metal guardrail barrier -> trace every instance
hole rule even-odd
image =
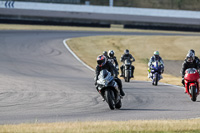
[[[194,28],[200,30],[200,11],[191,11],[169,10],[156,9],[136,8],[115,7],[103,6],[79,5],[43,3],[31,2],[24,2],[0,1],[0,19],[7,19],[17,20],[15,19],[21,20],[25,19],[28,20],[49,21],[59,23],[59,22],[68,23],[102,24],[106,25],[115,24],[122,24],[125,28],[136,27],[152,27],[150,26],[157,27],[163,27],[161,26],[169,27],[173,27],[173,26],[182,28],[189,27]]]

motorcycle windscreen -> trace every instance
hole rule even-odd
[[[195,68],[188,68],[187,70],[186,68],[184,79],[190,81],[195,81],[199,79],[199,74]]]
[[[110,72],[108,70],[104,69],[100,71],[100,74],[99,74],[97,83],[102,85],[107,86],[113,79],[113,77],[112,77]]]

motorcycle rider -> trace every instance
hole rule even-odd
[[[161,73],[165,72],[164,71],[164,63],[161,57],[160,56],[159,51],[154,51],[154,55],[150,58],[148,65],[148,78],[151,78],[150,71],[151,71],[152,63],[156,61],[156,60],[160,62],[162,66]],[[160,75],[161,77],[162,79],[162,75]]]
[[[185,59],[182,65],[181,73],[182,75],[182,81],[181,81],[183,85],[184,86],[185,86],[184,79],[185,74],[185,70],[189,68],[196,68],[198,71],[199,67],[199,61],[196,59],[195,61],[195,55],[193,51],[189,51],[188,54],[187,54]]]
[[[108,55],[109,56],[108,61],[109,61],[113,64],[116,69],[118,75],[118,71],[119,69],[118,64],[116,56],[114,56],[114,51],[113,50],[109,50]]]
[[[97,58],[97,64],[95,72],[96,74],[95,82],[95,86],[97,86],[97,82],[98,78],[99,75],[101,70],[106,69],[111,73],[111,75],[115,77],[115,81],[118,83],[120,91],[120,95],[123,96],[125,96],[125,94],[122,88],[122,84],[121,80],[117,77],[117,73],[116,70],[111,62],[107,61],[107,58],[103,55],[99,55]]]
[[[123,63],[120,68],[121,69],[121,73],[120,77],[124,77],[124,70],[123,72],[124,67],[124,63],[125,59],[129,58],[131,62],[134,62],[135,60],[135,58],[130,54],[128,49],[124,50],[124,53],[121,57],[120,61],[123,62]],[[132,68],[132,73],[131,77],[133,77],[133,75],[135,67],[132,65],[131,64]]]
[[[107,51],[103,51],[103,55],[108,59],[109,57]]]
[[[194,55],[195,59],[194,59],[197,64],[199,64],[199,68],[200,66],[200,59],[196,56],[195,55],[195,51],[192,49],[191,49],[187,52],[190,53],[190,52],[194,53]]]

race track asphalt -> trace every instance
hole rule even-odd
[[[187,94],[184,94],[184,90],[183,87],[161,84],[157,86],[152,86],[150,82],[136,81],[132,81],[128,83],[123,82],[124,90],[126,94],[122,101],[122,109],[111,111],[108,106],[107,103],[102,101],[100,96],[94,87],[94,73],[83,65],[73,57],[71,53],[67,50],[63,44],[64,39],[77,37],[103,35],[179,35],[181,34],[159,33],[150,33],[134,32],[130,33],[116,32],[72,31],[42,31],[38,30],[30,31],[11,31],[0,31],[0,124],[34,123],[35,122],[52,122],[75,121],[86,121],[90,120],[94,121],[103,120],[115,120],[119,121],[124,120],[141,120],[164,119],[179,119],[196,118],[200,116],[200,101],[197,97],[197,102],[192,102]]]

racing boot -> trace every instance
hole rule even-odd
[[[182,78],[181,82],[185,88],[185,85],[184,78]]]
[[[125,94],[122,88],[120,86],[120,94],[121,96],[125,96]]]
[[[120,85],[119,86],[120,94],[121,96],[125,96],[125,94],[122,88],[122,84]]]
[[[121,73],[120,77],[124,77],[124,72],[122,70]]]
[[[120,77],[124,77],[124,73],[122,72],[120,76]]]
[[[103,103],[105,101],[104,97],[99,90],[99,94],[101,95]]]
[[[124,77],[123,68],[124,67],[120,67],[121,71],[121,73],[120,77]]]
[[[122,88],[122,83],[120,79],[118,78],[116,78],[115,81],[117,82],[120,92],[120,93],[121,96],[125,96],[125,94]]]
[[[131,78],[134,78],[134,71],[135,67],[133,66],[132,65],[132,69],[131,74],[132,72]]]
[[[148,73],[148,78],[151,78],[150,73]]]
[[[133,72],[132,71],[131,78],[134,78]]]

